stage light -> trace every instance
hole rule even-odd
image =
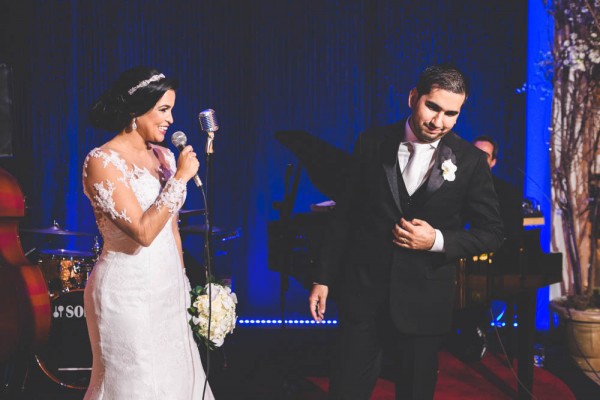
[[[301,326],[310,325],[317,325],[315,326],[324,325],[337,325],[338,321],[336,320],[325,320],[320,323],[318,323],[311,319],[297,320],[299,319],[291,320],[263,319],[250,319],[240,318],[237,322],[238,325],[254,326],[267,325],[281,325],[283,322],[287,325],[303,325]]]

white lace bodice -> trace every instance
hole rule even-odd
[[[132,219],[132,214],[140,216],[154,205],[159,211],[163,206],[167,208],[171,214],[175,214],[185,201],[186,185],[173,177],[176,167],[174,156],[170,150],[155,148],[155,152],[162,162],[155,175],[146,168],[141,168],[134,164],[130,164],[115,151],[110,149],[94,148],[85,159],[83,170],[83,180],[84,192],[91,202],[95,213],[97,224],[104,241],[104,248],[129,252],[140,246],[128,236],[126,232],[134,228],[125,226],[136,223]],[[103,171],[94,173],[95,179],[91,180],[88,171],[92,162],[102,165]],[[133,247],[130,251],[123,248],[124,241]],[[163,189],[161,181],[166,182]]]

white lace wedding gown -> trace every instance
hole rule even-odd
[[[86,285],[84,302],[93,354],[93,364],[91,381],[84,400],[192,400],[201,400],[206,376],[188,322],[187,308],[190,302],[189,295],[190,285],[182,265],[172,223],[185,198],[185,185],[172,177],[175,171],[175,160],[171,151],[154,145],[154,153],[162,160],[158,175],[164,184],[147,170],[128,163],[116,151],[97,148],[89,153],[84,163],[83,176],[84,186],[94,190],[84,190],[92,204],[99,229],[103,238],[103,250]],[[135,199],[143,211],[153,207],[167,207],[172,215],[159,234],[147,248],[139,245],[117,226],[116,221],[131,223],[128,213]],[[103,169],[101,182],[88,182],[88,167],[95,158],[96,166],[101,159]],[[207,387],[204,399],[214,399],[211,389]]]

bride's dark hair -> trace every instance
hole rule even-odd
[[[153,68],[137,67],[125,71],[121,74],[108,90],[107,89],[94,104],[88,114],[90,122],[94,127],[111,131],[120,131],[128,126],[133,118],[144,114],[154,106],[167,90],[177,90],[177,84],[175,80],[164,77],[159,71]]]

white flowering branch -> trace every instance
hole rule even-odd
[[[552,54],[553,67],[552,74],[553,92],[551,154],[553,206],[557,209],[555,214],[561,229],[553,229],[553,247],[563,250],[567,256],[569,282],[564,288],[565,292],[573,294],[590,294],[595,286],[597,235],[600,216],[599,209],[600,154],[598,148],[600,141],[600,25],[594,10],[600,8],[600,0],[593,0],[593,8],[589,0],[546,0],[546,4],[555,21],[554,43]]]

